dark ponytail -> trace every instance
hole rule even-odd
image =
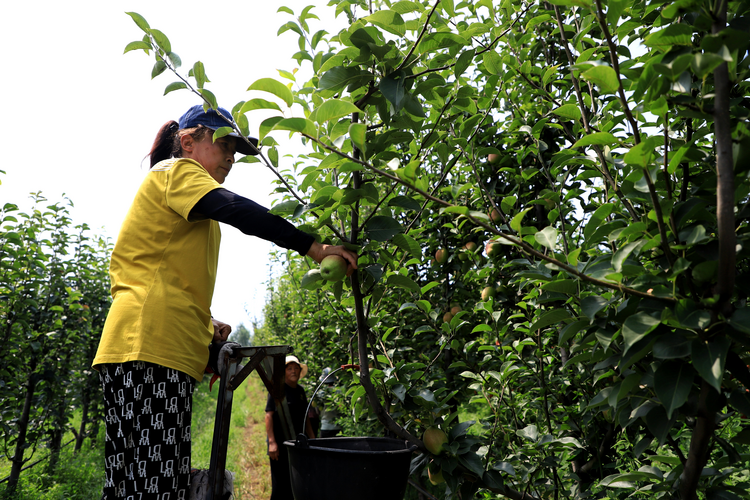
[[[174,121],[169,121],[162,126],[158,133],[148,156],[150,156],[150,167],[152,167],[161,161],[171,158],[178,158],[182,157],[182,151],[180,138],[185,135],[191,135],[196,142],[201,141],[209,135],[209,131],[212,135],[213,130],[202,125],[195,127],[184,129],[179,129],[179,124]]]
[[[174,156],[174,146],[179,126],[177,122],[171,120],[163,125],[158,132],[154,142],[149,153],[151,167],[163,160],[168,159]]]

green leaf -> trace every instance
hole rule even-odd
[[[717,54],[708,52],[704,53],[696,53],[693,58],[691,65],[694,74],[701,79],[711,73],[720,65],[725,62],[726,62],[723,57]]]
[[[199,93],[208,101],[208,105],[213,109],[218,108],[217,100],[213,93],[206,88],[199,89]],[[207,110],[207,105],[204,101],[204,110]]]
[[[171,52],[171,44],[169,40],[165,34],[160,31],[156,29],[151,29],[150,33],[154,39],[157,45],[167,54]]]
[[[503,75],[502,66],[502,59],[498,53],[494,51],[488,51],[483,54],[483,62],[485,67],[491,74],[496,75]]]
[[[310,114],[309,119],[321,124],[346,116],[356,113],[360,113],[361,111],[357,106],[350,102],[339,99],[329,99],[324,102]]]
[[[515,470],[512,464],[508,462],[496,462],[492,464],[492,469],[504,472],[514,477],[516,476]]]
[[[150,31],[150,27],[147,21],[140,14],[133,12],[126,12],[126,14],[130,16],[140,29],[147,33],[151,32]]]
[[[593,320],[598,312],[602,310],[607,304],[607,300],[601,296],[595,295],[584,297],[581,301],[581,309],[584,314],[589,318]]]
[[[706,342],[699,339],[694,340],[692,344],[692,362],[693,366],[701,377],[715,388],[717,392],[721,392],[721,388],[725,365],[726,357],[731,344],[730,338],[722,337],[717,339]]]
[[[692,388],[695,372],[689,364],[678,361],[669,360],[662,363],[654,375],[654,387],[655,391],[666,411],[667,418],[672,419],[672,413],[686,402]]]
[[[482,460],[476,453],[472,452],[468,452],[457,457],[459,462],[466,468],[481,478],[484,473],[484,465]]]
[[[529,331],[533,332],[571,318],[570,314],[567,309],[554,309],[545,313],[539,318],[533,322],[529,329]]]
[[[379,88],[384,97],[392,104],[396,112],[402,108],[405,102],[406,95],[405,82],[405,74],[401,71],[387,75],[381,80]]]
[[[688,357],[691,352],[691,340],[678,333],[669,333],[659,337],[653,347],[653,354],[656,359],[671,359]]]
[[[403,19],[399,13],[391,10],[381,10],[375,12],[371,15],[363,19],[397,36],[402,37],[406,34],[406,26]]]
[[[630,474],[614,474],[606,477],[599,482],[600,486],[615,488],[619,488],[636,489],[637,485],[631,481],[638,480],[643,480],[642,475]]]
[[[582,147],[592,145],[606,145],[615,144],[619,142],[619,141],[615,136],[608,132],[597,132],[586,136],[578,140],[571,148],[575,148]]]
[[[294,214],[297,209],[301,204],[296,200],[290,200],[275,204],[268,212],[275,215],[285,216]]]
[[[165,95],[173,91],[181,89],[187,89],[187,85],[183,82],[179,81],[178,82],[174,82],[170,84],[165,88],[164,95]]]
[[[738,331],[746,334],[750,334],[750,307],[743,307],[736,310],[728,321],[729,325]]]
[[[192,70],[192,74],[196,81],[196,84],[199,89],[203,88],[204,84],[209,81],[205,73],[205,69],[203,63],[198,60],[193,66]]]
[[[456,60],[456,63],[454,67],[454,75],[458,78],[462,75],[471,64],[473,59],[475,55],[475,50],[473,49],[463,51]]]
[[[279,98],[287,104],[287,106],[291,107],[293,103],[293,96],[291,90],[284,84],[272,78],[261,78],[250,85],[247,90],[256,90],[270,93]]]
[[[178,68],[181,67],[182,63],[181,59],[177,53],[173,52],[168,52],[167,56],[171,62],[174,68]]]
[[[692,45],[692,33],[693,29],[691,25],[686,23],[675,23],[670,25],[666,28],[651,34],[646,37],[643,43],[649,47],[661,47],[670,48],[675,45]]]
[[[317,128],[313,122],[304,118],[286,118],[278,121],[273,128],[275,130],[286,130],[294,132],[303,133],[315,137],[317,134]]]
[[[418,294],[420,293],[420,287],[411,278],[397,274],[393,274],[387,278],[386,284],[399,287],[404,288]]]
[[[414,211],[420,210],[421,206],[419,203],[412,198],[405,196],[400,195],[393,198],[388,201],[388,206],[394,207],[398,207]]]
[[[645,241],[642,240],[638,240],[627,244],[622,247],[613,255],[612,260],[612,266],[616,273],[622,272],[622,267],[624,262],[631,254],[635,250],[645,244]]]
[[[636,343],[645,337],[655,329],[661,322],[659,320],[644,312],[639,312],[628,317],[624,322],[622,328],[624,343],[623,355]]]
[[[352,87],[358,87],[366,84],[366,82],[372,80],[372,75],[365,71],[362,71],[356,68],[349,68],[341,66],[337,66],[325,72],[320,79],[319,84],[320,90],[326,90],[335,91],[340,90],[347,86]]]
[[[349,127],[349,135],[353,144],[363,152],[367,151],[366,150],[366,125],[363,123],[352,123]]]
[[[152,69],[151,76],[152,79],[164,72],[167,68],[167,67],[164,61],[160,60],[157,60]]]
[[[533,207],[529,207],[520,212],[514,216],[510,223],[510,227],[515,231],[521,233],[521,223],[523,218]]]
[[[410,253],[414,257],[420,259],[422,256],[420,247],[418,243],[414,239],[407,235],[403,234],[397,234],[392,238],[393,243],[406,252]]]
[[[124,53],[134,50],[143,50],[147,52],[152,48],[150,44],[142,41],[135,41],[130,43],[125,47]]]
[[[314,269],[307,272],[301,279],[300,286],[304,289],[310,290],[319,288],[325,285],[326,281],[320,274],[320,269]]]
[[[619,83],[617,75],[614,69],[608,66],[595,66],[580,74],[583,78],[597,85],[601,92],[608,94],[612,94],[617,92],[619,88]]]
[[[454,1],[452,0],[441,0],[440,4],[443,9],[444,9],[445,13],[452,17],[456,15],[455,10]]]
[[[277,103],[263,99],[257,98],[245,102],[240,109],[239,113],[242,114],[255,110],[260,109],[274,109],[280,111],[282,110]]]
[[[648,167],[654,154],[655,149],[663,139],[656,137],[649,137],[649,138],[639,143],[628,151],[623,158],[626,164],[637,165],[643,168]]]
[[[553,110],[551,112],[565,119],[572,120],[577,120],[581,119],[581,112],[579,106],[575,104],[565,104]]]
[[[539,434],[538,430],[536,425],[532,424],[515,432],[520,437],[527,439],[533,442],[537,441]]]
[[[273,130],[276,124],[280,121],[284,119],[283,117],[278,116],[272,117],[267,119],[263,121],[259,127],[259,140],[263,140],[266,135]]]
[[[218,139],[222,137],[226,136],[234,132],[233,128],[228,126],[224,126],[226,127],[221,127],[215,130],[213,135],[212,138],[212,142],[214,142]]]
[[[554,251],[556,244],[558,233],[556,229],[550,226],[549,226],[535,234],[535,238],[537,242],[553,251]]]
[[[545,283],[541,286],[542,290],[551,292],[562,293],[570,295],[575,295],[579,289],[577,280],[565,279]]]
[[[476,333],[489,331],[490,332],[493,330],[491,326],[486,324],[482,324],[478,325],[473,328],[471,333]]]
[[[394,218],[387,216],[374,216],[368,222],[365,227],[368,237],[376,241],[386,241],[402,231],[402,227]]]

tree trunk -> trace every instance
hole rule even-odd
[[[67,405],[67,398],[63,397],[58,404],[53,417],[54,423],[49,443],[50,457],[47,466],[47,470],[49,474],[53,474],[57,466],[62,445],[62,441],[66,426],[65,409]]]
[[[714,106],[714,131],[717,153],[717,213],[719,248],[717,292],[720,297],[716,311],[726,316],[731,314],[731,299],[734,288],[736,268],[736,248],[734,202],[734,184],[730,111],[729,99],[730,85],[727,62],[723,62],[714,72],[715,91]],[[721,11],[717,13],[711,31],[716,35],[725,29],[727,16],[727,2],[719,2]]]
[[[690,447],[684,469],[680,479],[679,490],[681,500],[697,500],[697,486],[708,457],[710,443],[716,428],[715,419],[716,413],[713,409],[710,400],[712,396],[711,392],[716,392],[707,382],[703,381],[699,398],[697,423],[691,439]]]
[[[76,438],[76,442],[74,447],[74,451],[77,452],[81,449],[85,436],[86,427],[88,419],[90,400],[89,388],[90,384],[88,379],[86,379],[83,388],[82,394],[81,411],[82,411],[81,422]]]
[[[7,488],[5,494],[7,498],[13,498],[24,462],[24,454],[26,439],[29,423],[30,411],[36,386],[36,381],[31,377],[29,377],[24,404],[23,411],[18,423],[18,437],[15,448],[15,452],[12,461],[12,465]],[[29,372],[33,375],[33,369]]]

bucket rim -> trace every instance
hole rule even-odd
[[[416,446],[410,446],[408,441],[393,438],[364,436],[360,437],[348,437],[315,438],[308,440],[309,447],[296,447],[296,440],[287,440],[282,443],[289,448],[301,451],[304,450],[319,450],[333,453],[350,454],[385,455],[389,455],[411,453],[416,450]],[[315,442],[350,441],[362,440],[397,443],[404,448],[392,450],[359,450],[336,448],[320,446],[315,446]]]

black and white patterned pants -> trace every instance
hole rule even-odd
[[[190,487],[191,449],[191,407],[195,380],[187,374],[151,363],[135,361],[125,363],[100,365],[100,379],[103,387],[106,428],[105,457],[106,478],[102,500],[188,500]]]

